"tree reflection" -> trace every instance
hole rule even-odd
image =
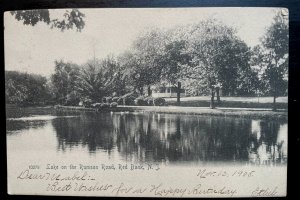
[[[113,149],[115,140],[114,142],[113,125],[110,116],[107,116],[104,118],[100,115],[90,113],[88,116],[84,114],[79,117],[75,118],[64,118],[53,120],[53,125],[56,131],[58,140],[58,149],[64,150],[67,148],[72,148],[79,145],[87,146],[90,152],[93,153],[98,149],[106,150],[109,152]]]
[[[37,129],[46,125],[47,121],[43,120],[25,121],[27,120],[6,120],[6,126],[7,134],[15,134],[22,133],[23,130],[33,129]]]
[[[187,161],[219,161],[240,162],[240,161],[257,163],[258,159],[261,164],[280,161],[284,156],[282,152],[283,145],[277,141],[280,124],[279,122],[256,121],[240,118],[212,117],[208,117],[192,115],[182,115],[149,113],[86,113],[77,118],[64,118],[57,120],[53,120],[53,125],[57,133],[57,137],[59,142],[58,149],[63,150],[81,145],[88,147],[90,153],[94,153],[100,150],[104,150],[108,152],[115,151],[124,159],[128,161],[153,161],[164,162]],[[265,159],[266,163],[260,162]]]
[[[282,125],[280,122],[272,121],[268,122],[264,121],[252,120],[252,130],[251,141],[249,151],[249,161],[256,164],[262,164],[267,165],[281,163],[286,163],[287,159],[286,151],[287,145],[286,147],[287,140],[286,138],[287,134],[287,130],[280,130]],[[284,138],[282,139],[278,138],[280,133]]]

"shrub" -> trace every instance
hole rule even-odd
[[[83,103],[84,107],[88,107],[87,108],[91,107],[92,103],[92,100],[88,99],[84,100]]]
[[[163,106],[167,103],[166,102],[164,98],[155,98],[153,101],[154,105],[157,106]]]
[[[101,103],[100,105],[100,109],[103,109],[111,107],[110,106],[110,104],[108,103]]]
[[[106,103],[112,103],[112,97],[106,97]]]
[[[123,100],[123,104],[126,105],[134,105],[134,103],[135,97],[131,96],[126,96],[128,97],[124,97]]]
[[[110,105],[110,107],[114,108],[118,106],[118,103],[114,102],[113,101]]]
[[[69,106],[77,106],[79,102],[79,99],[78,101],[74,100],[67,99],[64,105]]]
[[[135,100],[137,96],[132,93],[129,93],[123,96],[122,97],[123,101],[123,105],[134,105],[134,100]]]
[[[120,98],[118,97],[113,97],[112,99],[112,103],[113,102],[119,103],[118,102]]]
[[[101,103],[94,103],[90,105],[92,106],[90,107],[95,108],[100,108],[101,107]]]
[[[146,97],[145,100],[147,103],[147,105],[151,106],[155,105],[153,103],[154,98],[152,97]]]
[[[65,102],[65,105],[70,106],[77,106],[80,101],[80,99],[78,93],[77,93],[74,91],[72,91],[72,92],[68,94]]]
[[[121,97],[119,97],[117,101],[118,106],[119,105],[123,105],[123,98]]]
[[[141,96],[139,97],[137,97],[134,101],[135,105],[141,106],[145,106],[148,105],[147,100],[146,102],[145,97]]]
[[[106,103],[106,97],[103,97],[102,100],[103,103]]]

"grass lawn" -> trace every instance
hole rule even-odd
[[[219,107],[224,107],[243,108],[272,108],[273,101],[273,97],[221,97],[221,104],[216,106]],[[181,106],[188,107],[209,107],[210,103],[210,97],[208,96],[198,96],[196,97],[182,97],[181,100]],[[276,98],[277,107],[281,109],[287,109],[288,97],[280,97]],[[177,98],[165,98],[169,105],[176,105]],[[216,102],[216,97],[215,100]]]
[[[262,103],[272,103],[273,101],[273,97],[221,97],[221,101],[236,101],[245,102]],[[195,97],[182,97],[181,100],[182,102],[189,101],[210,101],[210,96],[197,96]],[[281,103],[287,103],[288,101],[288,97],[278,97],[277,99],[276,97],[276,102]],[[167,102],[172,102],[178,100],[175,98],[165,98]]]

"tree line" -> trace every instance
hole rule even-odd
[[[271,26],[267,28],[266,33],[261,40],[261,44],[251,48],[237,36],[237,30],[218,21],[213,19],[202,21],[198,23],[185,25],[166,30],[156,29],[147,30],[140,34],[133,43],[131,48],[117,56],[110,55],[103,59],[92,59],[82,65],[61,61],[55,61],[55,71],[48,80],[42,76],[16,72],[5,72],[6,98],[7,102],[12,103],[27,104],[46,103],[50,102],[65,105],[78,105],[79,101],[101,102],[104,97],[120,97],[125,95],[146,96],[151,96],[152,91],[171,83],[177,90],[177,100],[180,105],[180,90],[183,85],[188,94],[192,96],[203,95],[211,95],[211,108],[215,108],[215,99],[220,102],[220,90],[223,96],[248,96],[261,95],[274,97],[274,111],[276,107],[276,97],[287,94],[288,48],[288,23],[278,12]]]

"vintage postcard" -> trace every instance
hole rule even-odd
[[[269,197],[286,196],[287,185],[288,101],[289,14],[286,8],[119,8],[79,9],[52,9],[7,11],[4,16],[6,121],[8,194],[26,195],[153,197]]]

